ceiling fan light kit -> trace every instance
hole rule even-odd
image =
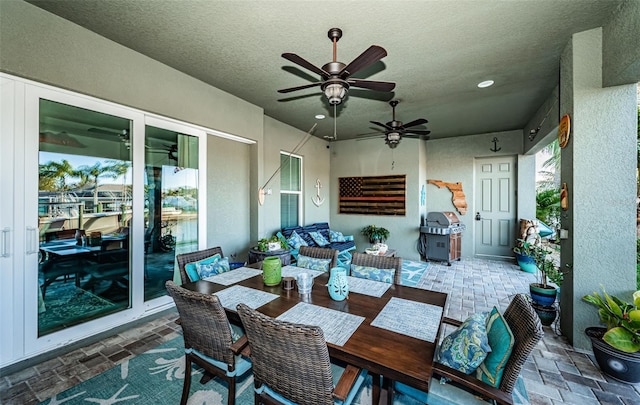
[[[340,105],[347,94],[349,86],[345,81],[340,81],[326,84],[321,87],[324,93],[327,98],[330,105]]]
[[[392,132],[386,135],[385,143],[392,149],[396,148],[399,143],[401,139],[401,135],[397,132]]]

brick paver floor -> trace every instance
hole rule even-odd
[[[178,315],[174,310],[128,330],[106,338],[100,341],[41,362],[0,378],[0,404],[35,404],[100,373],[127,359],[178,336],[181,328],[174,322]],[[522,372],[531,404],[640,404],[640,384],[633,385],[621,383],[604,376],[596,365],[591,353],[576,350],[566,342],[555,326],[545,328],[545,335],[528,360]],[[528,285],[535,280],[534,275],[520,271],[517,265],[511,263],[472,259],[464,259],[449,266],[435,262],[430,263],[430,267],[420,280],[418,287],[447,292],[449,296],[446,311],[446,316],[462,320],[476,311],[489,311],[494,305],[502,311],[506,308],[512,295],[520,292],[528,294]]]

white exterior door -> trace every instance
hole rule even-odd
[[[476,231],[475,250],[475,256],[490,259],[501,259],[512,256],[512,250],[516,217],[516,159],[513,155],[505,157],[477,159],[475,164],[476,182],[476,197],[475,206],[477,210],[474,214]]]

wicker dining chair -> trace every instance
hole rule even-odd
[[[544,334],[540,320],[525,294],[516,294],[503,315],[514,336],[514,343],[512,352],[505,366],[499,387],[493,387],[476,378],[474,374],[469,375],[439,363],[434,363],[434,377],[429,386],[435,388],[427,393],[399,383],[394,384],[395,391],[411,396],[420,401],[428,402],[429,396],[433,395],[445,398],[447,403],[470,404],[475,400],[473,395],[455,386],[456,384],[474,392],[480,397],[494,400],[499,404],[513,404],[513,392],[521,370],[528,357]],[[447,388],[441,388],[438,376],[451,380],[454,384],[444,384]],[[460,326],[462,322],[445,317],[444,322],[454,326]],[[389,398],[393,398],[393,389]]]
[[[276,320],[248,307],[244,304],[238,304],[237,311],[241,319],[248,338],[251,358],[253,364],[255,404],[268,404],[295,403],[301,405],[331,405],[338,403],[345,405],[350,404],[366,378],[367,371],[350,365],[344,368],[331,364],[327,347],[322,329],[317,326],[297,324]],[[338,377],[340,372],[339,381],[334,387],[333,376]]]
[[[335,249],[316,247],[304,246],[300,246],[298,255],[301,255],[313,258],[322,259],[331,259],[331,262],[329,264],[329,269],[337,266],[338,261],[338,257],[339,251]]]
[[[185,253],[176,255],[176,259],[178,266],[182,283],[183,285],[192,281],[188,275],[185,268],[186,264],[202,260],[215,255],[218,254],[222,257],[224,257],[222,250],[222,248],[218,246],[188,253]]]
[[[373,255],[357,252],[353,252],[352,257],[351,265],[372,267],[378,269],[395,269],[394,278],[394,284],[398,285],[401,284],[402,258],[398,257],[393,257]]]
[[[241,376],[251,369],[251,362],[240,353],[246,354],[247,339],[245,334],[233,343],[231,327],[224,309],[216,295],[207,295],[191,291],[177,285],[171,281],[165,283],[169,295],[173,298],[180,315],[185,347],[185,375],[181,400],[181,405],[187,404],[191,381],[191,363],[195,363],[209,373],[224,380],[228,383],[228,405],[235,405],[235,383],[236,377]]]

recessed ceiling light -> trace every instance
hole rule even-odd
[[[492,86],[494,83],[494,81],[492,80],[481,81],[477,86],[480,88],[484,88]]]
[[[320,120],[325,118],[325,115],[321,114],[319,114],[315,116],[315,118]]]

